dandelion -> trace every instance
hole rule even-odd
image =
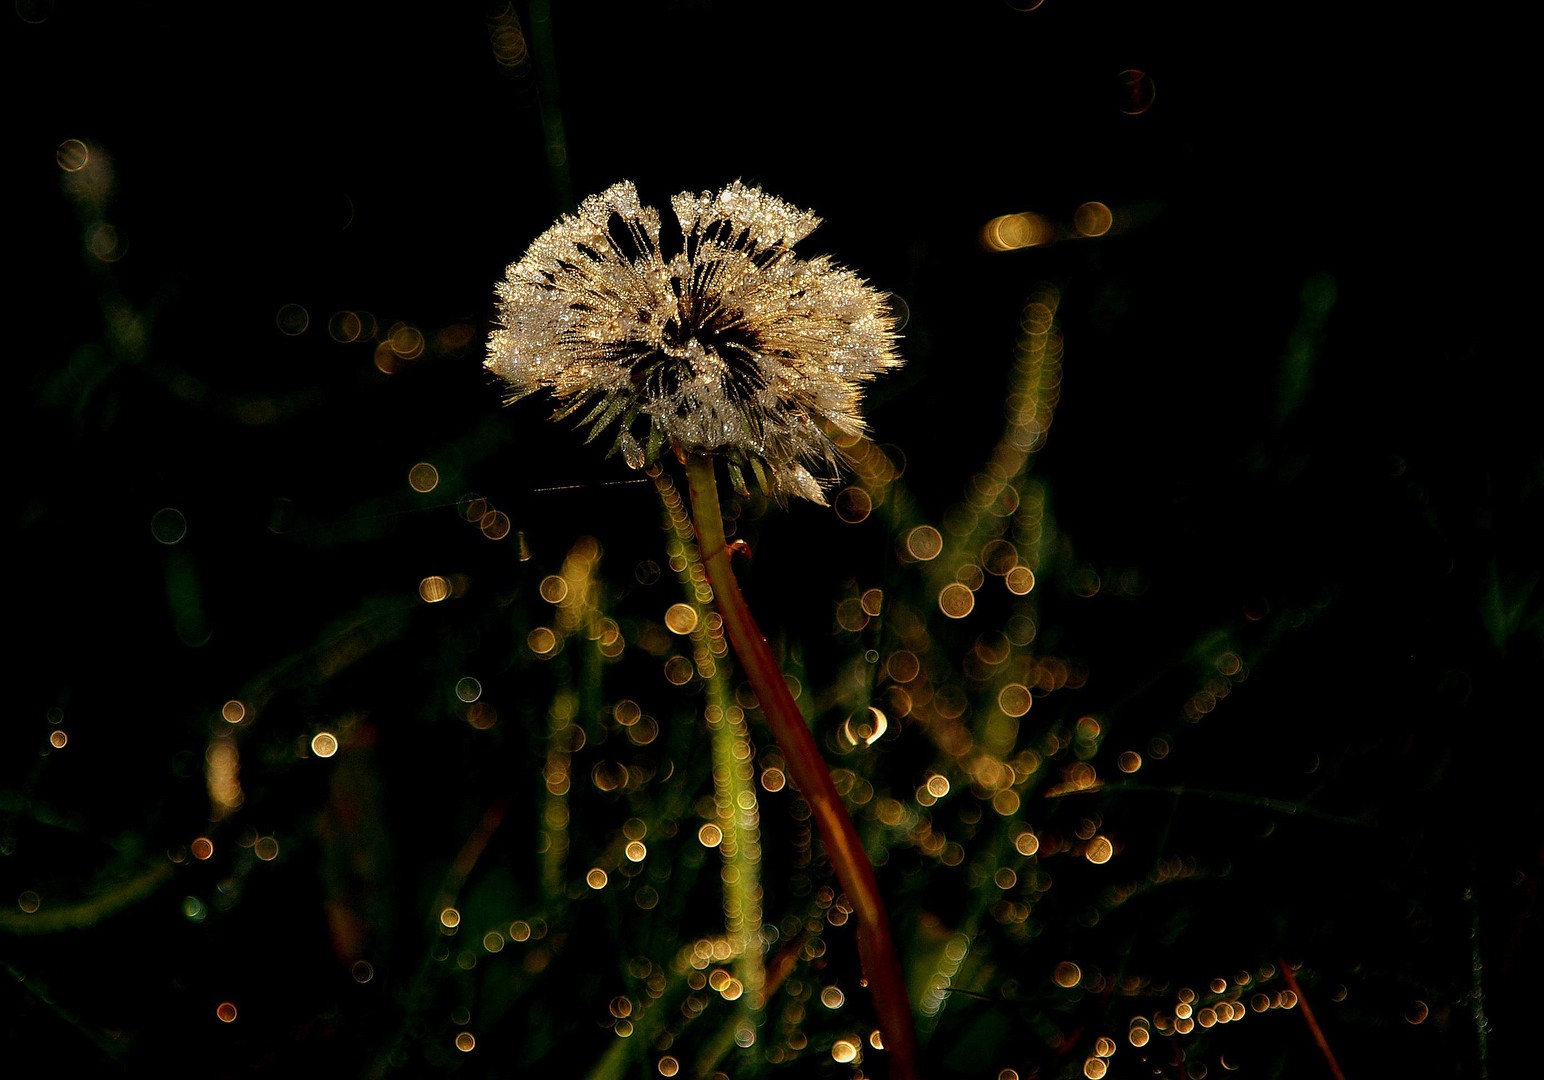
[[[671,201],[678,228],[664,234],[659,213],[640,204],[634,185],[624,181],[587,200],[536,240],[498,286],[500,328],[491,334],[487,367],[506,381],[512,401],[545,387],[559,401],[558,419],[584,410],[591,440],[616,424],[614,447],[633,469],[655,464],[666,446],[684,463],[703,566],[723,627],[827,850],[833,870],[856,915],[858,949],[895,1080],[915,1080],[916,1042],[905,980],[875,873],[827,766],[733,575],[716,484],[715,462],[724,461],[737,488],[745,492],[747,469],[765,492],[782,501],[792,494],[824,504],[821,482],[809,469],[835,470],[841,458],[832,434],[860,436],[865,430],[858,408],[865,382],[897,364],[895,320],[882,294],[825,257],[802,260],[791,249],[820,223],[814,215],[737,181],[714,195],[681,193]]]
[[[634,469],[655,463],[666,446],[681,455],[713,454],[726,460],[735,486],[745,492],[748,470],[763,491],[782,501],[791,494],[824,504],[822,483],[840,464],[833,435],[860,436],[866,428],[858,410],[865,382],[902,362],[896,351],[896,321],[883,294],[825,256],[803,260],[791,250],[821,223],[815,215],[737,181],[715,194],[678,193],[671,201],[677,226],[664,230],[659,212],[641,204],[634,184],[624,181],[589,199],[540,236],[497,286],[500,327],[491,334],[487,367],[507,383],[510,401],[546,387],[559,403],[557,419],[589,410],[580,422],[594,438],[615,425],[614,447]]]

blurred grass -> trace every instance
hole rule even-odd
[[[93,142],[87,166],[62,176],[85,267],[27,394],[36,422],[15,507],[22,661],[0,778],[0,943],[9,978],[7,1040],[46,1041],[63,1064],[155,1069],[192,1058],[215,1076],[307,1071],[625,1076],[818,1074],[882,1073],[844,904],[696,588],[703,578],[668,491],[582,457],[572,433],[496,405],[476,376],[480,315],[435,308],[362,319],[351,337],[317,315],[299,335],[268,326],[280,302],[240,293],[228,318],[197,280],[130,279],[115,242],[114,161]],[[1194,342],[1173,324],[1223,322],[1225,299],[1173,299],[1160,277],[1193,232],[1153,230],[1057,257],[1054,289],[1005,271],[971,321],[1002,326],[1003,353],[957,358],[940,303],[919,303],[903,390],[879,387],[885,445],[851,444],[852,481],[828,510],[731,507],[754,557],[739,567],[882,876],[919,1010],[928,1076],[1052,1076],[1322,1075],[1284,964],[1350,1075],[1482,1076],[1534,971],[1537,805],[1525,783],[1538,739],[1510,723],[1538,665],[1541,610],[1524,522],[1541,489],[1538,459],[1488,453],[1482,417],[1428,446],[1385,419],[1401,404],[1356,383],[1347,283],[1315,267],[1277,297],[1284,318],[1229,346],[1275,390],[1203,397]],[[558,203],[571,195],[548,23],[532,18],[544,173]],[[1120,368],[1133,324],[1159,355]],[[437,467],[433,491],[405,482],[417,461]],[[530,81],[531,57],[515,51],[505,76]],[[167,507],[185,516],[186,533],[154,526]],[[686,634],[669,623],[676,604],[693,612]]]

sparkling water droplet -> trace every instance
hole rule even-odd
[[[634,469],[641,469],[645,462],[645,456],[642,448],[634,437],[629,433],[624,431],[619,434],[618,441],[619,448],[627,465]]]

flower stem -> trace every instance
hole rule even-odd
[[[686,461],[693,515],[705,568],[726,633],[785,758],[790,777],[809,806],[839,883],[854,906],[860,957],[890,1062],[892,1080],[913,1080],[917,1076],[915,1036],[909,1001],[887,914],[871,864],[813,738],[786,685],[779,666],[752,615],[730,567],[712,457],[693,453]]]

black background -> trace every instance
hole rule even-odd
[[[1141,571],[1141,598],[1045,605],[1059,641],[1090,664],[1081,710],[1151,700],[1191,642],[1249,610],[1313,613],[1261,664],[1244,714],[1186,742],[1184,783],[1241,789],[1378,822],[1371,832],[1301,838],[1239,866],[1226,895],[1267,912],[1186,947],[1224,963],[1240,934],[1264,957],[1310,949],[1328,987],[1368,968],[1448,1009],[1417,1045],[1348,1020],[1337,1045],[1350,1076],[1417,1061],[1440,1075],[1480,1076],[1468,974],[1479,927],[1493,1072],[1519,1051],[1539,937],[1530,920],[1539,869],[1537,704],[1524,690],[1540,668],[1537,533],[1541,460],[1529,383],[1537,345],[1517,334],[1531,201],[1509,148],[1521,137],[1508,29],[1471,8],[1429,21],[1416,13],[1205,5],[1046,2],[1026,13],[1000,1],[953,5],[554,4],[549,21],[517,4],[532,58],[502,70],[488,44],[491,9],[475,5],[21,5],[6,31],[9,335],[20,421],[10,425],[10,690],[0,744],[7,835],[0,904],[25,888],[79,894],[105,859],[145,859],[198,833],[204,812],[197,762],[209,716],[258,672],[284,666],[359,596],[413,587],[429,563],[477,566],[473,541],[403,496],[407,467],[448,454],[461,487],[493,498],[550,568],[582,533],[602,537],[626,567],[656,544],[652,493],[527,401],[506,412],[480,364],[495,279],[573,201],[627,177],[652,204],[742,178],[827,219],[803,250],[830,253],[906,303],[905,368],[874,387],[868,414],[878,440],[901,449],[922,512],[937,521],[996,439],[1020,307],[1040,281],[1058,286],[1067,361],[1054,431],[1036,466],[1080,565]],[[185,1043],[222,1075],[254,1075],[298,1059],[357,1060],[307,986],[337,971],[306,882],[288,878],[239,909],[241,927],[188,939],[169,888],[153,909],[64,935],[1,935],[9,1041],[65,1044],[70,1061],[162,1062]],[[785,598],[837,588],[874,549],[842,533],[814,569],[792,551],[831,530],[824,512],[802,504],[758,522],[755,581],[768,629],[822,622]],[[229,1041],[205,1000],[229,965],[294,992],[286,1044]],[[376,370],[369,345],[329,341],[325,321],[340,309],[468,336],[394,376]],[[1077,205],[1097,198],[1118,212],[1111,235],[1001,253],[981,243],[994,216],[1030,210],[1068,228]],[[458,822],[456,766],[414,777],[399,743],[389,798],[431,808],[419,820]],[[73,197],[54,155],[65,139],[82,139],[115,179],[99,208]],[[323,795],[302,785],[248,809],[273,821],[303,822]],[[186,544],[157,545],[148,524],[162,506],[187,516]],[[111,264],[91,256],[83,238],[105,219],[127,246]],[[179,633],[170,596],[191,579],[201,599],[198,627]],[[1150,74],[1152,106],[1130,115],[1121,72]],[[281,334],[274,316],[287,303],[311,313],[304,335]],[[43,756],[52,710],[63,710],[69,750]],[[65,840],[33,825],[29,805],[65,815]],[[1293,370],[1307,371],[1300,398],[1282,390]],[[1299,1045],[1297,1076],[1324,1064]],[[1304,314],[1332,295],[1322,326]]]

